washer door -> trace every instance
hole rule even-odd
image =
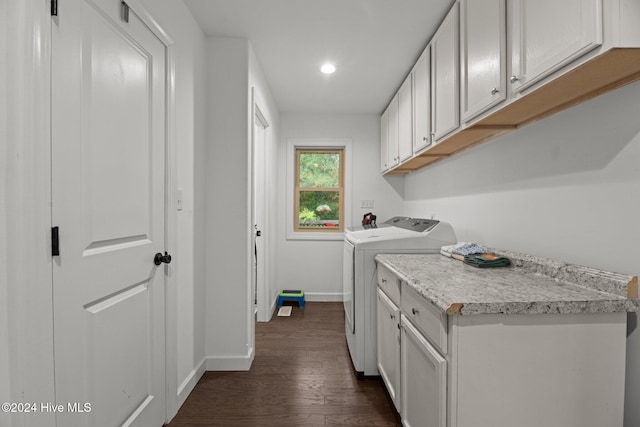
[[[343,256],[343,299],[345,314],[345,321],[349,330],[355,334],[354,309],[355,283],[354,276],[355,252],[355,248],[346,238],[344,241]]]

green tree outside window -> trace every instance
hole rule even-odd
[[[295,224],[296,231],[323,231],[334,232],[343,230],[343,223],[344,149],[338,149],[327,150],[321,149],[296,149],[296,174],[295,199],[296,203]]]

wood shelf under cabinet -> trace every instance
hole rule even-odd
[[[455,132],[445,139],[422,152],[388,172],[389,175],[403,175],[417,170],[469,148],[496,138],[528,124],[547,117],[630,83],[640,80],[640,48],[612,48],[568,72],[535,89],[528,91],[522,96],[502,106],[498,106],[493,113]]]

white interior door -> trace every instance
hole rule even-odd
[[[271,313],[269,301],[270,293],[267,281],[267,256],[266,252],[268,235],[266,228],[266,199],[267,190],[266,179],[266,152],[268,125],[267,121],[257,107],[254,119],[253,156],[253,207],[254,229],[254,260],[253,265],[254,301],[257,306],[258,321],[268,321]]]
[[[66,406],[57,416],[58,426],[161,426],[165,420],[165,268],[154,264],[154,254],[165,251],[165,46],[131,10],[127,22],[121,0],[60,0],[52,28],[52,222],[60,231],[60,254],[53,259],[55,381],[57,403]]]

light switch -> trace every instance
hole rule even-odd
[[[361,200],[361,208],[364,209],[370,209],[374,207],[374,200]]]

